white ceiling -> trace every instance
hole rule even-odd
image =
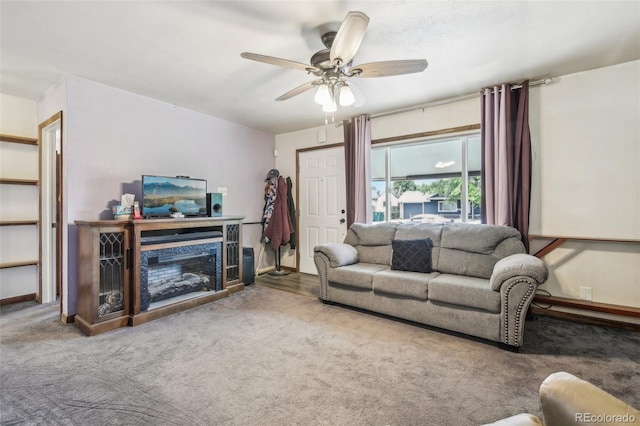
[[[307,63],[314,53],[323,48],[319,34],[328,26],[337,29],[349,10],[360,10],[370,17],[369,28],[353,64],[400,59],[427,59],[430,65],[424,73],[383,78],[353,79],[368,101],[362,108],[340,108],[336,120],[362,113],[376,114],[476,92],[488,85],[557,76],[640,59],[640,1],[257,1],[0,1],[0,89],[1,93],[36,100],[66,73],[71,74],[275,134],[324,125],[324,116],[310,91],[280,103],[275,98],[315,77],[304,72],[241,59],[240,53],[246,51]]]

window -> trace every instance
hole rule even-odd
[[[458,205],[456,201],[438,201],[438,212],[457,212],[458,210]]]
[[[411,220],[415,222],[463,222],[480,223],[481,190],[480,185],[481,143],[479,132],[463,136],[426,140],[409,143],[372,147],[372,180],[373,218],[374,222]]]

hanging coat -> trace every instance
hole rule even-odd
[[[278,180],[274,205],[273,212],[264,233],[265,237],[267,237],[273,250],[277,250],[281,244],[287,244],[290,240],[291,234],[293,231],[293,226],[291,222],[288,209],[287,198],[288,191],[285,180],[280,176]]]
[[[290,240],[290,245],[291,249],[296,249],[296,215],[295,206],[292,193],[292,181],[290,177],[286,178],[288,192],[287,201],[289,215],[292,226]]]
[[[273,213],[275,203],[276,195],[276,188],[275,184],[269,181],[265,187],[265,193],[264,197],[265,201],[265,205],[263,209],[262,226],[262,238],[264,239],[265,235],[265,231],[268,226],[270,220]]]

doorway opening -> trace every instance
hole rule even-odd
[[[39,290],[37,298],[38,303],[49,303],[59,300],[62,313],[62,272],[63,244],[61,220],[62,214],[62,137],[63,133],[62,110],[39,125],[40,169],[40,229],[39,260],[40,264],[39,273]]]

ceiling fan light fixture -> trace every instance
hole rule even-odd
[[[337,106],[335,100],[330,100],[330,101],[324,104],[323,103],[322,111],[325,112],[333,112],[337,111]]]
[[[355,103],[355,97],[351,89],[348,85],[345,84],[341,86],[339,94],[339,102],[341,106],[349,106]]]
[[[322,105],[326,105],[326,104],[331,102],[332,100],[330,92],[328,85],[323,83],[319,85],[316,91],[314,98],[314,100],[317,104]]]
[[[301,85],[278,97],[275,101],[283,101],[315,88],[314,101],[321,106],[325,116],[325,125],[331,115],[332,123],[338,106],[345,107],[351,106],[357,108],[365,105],[365,97],[358,87],[349,79],[353,77],[364,78],[373,78],[393,76],[423,72],[427,68],[428,62],[424,59],[382,61],[353,65],[352,61],[364,38],[369,22],[369,18],[365,13],[350,10],[337,31],[327,31],[322,36],[322,43],[327,48],[317,52],[311,57],[309,65],[294,61],[247,52],[241,53],[242,58],[282,67],[297,69],[315,75],[316,79]],[[437,167],[448,167],[442,163]]]

